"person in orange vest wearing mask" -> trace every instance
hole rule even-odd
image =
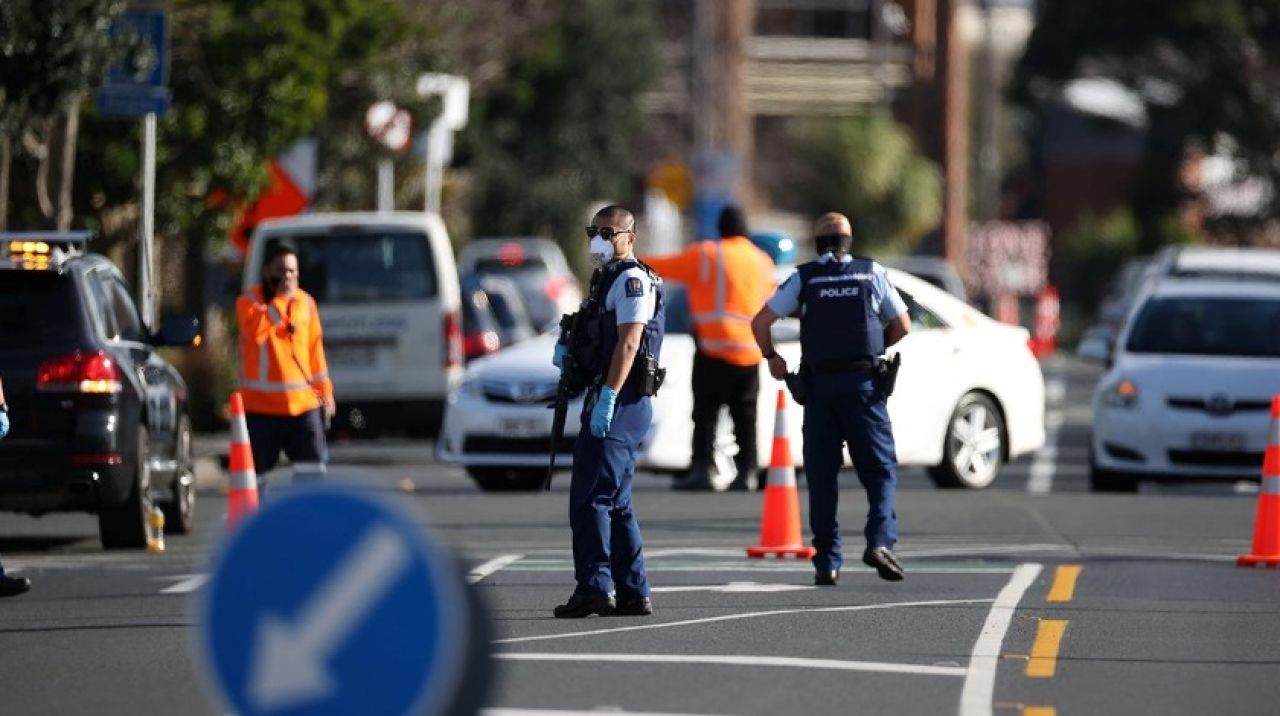
[[[728,405],[739,453],[735,456],[736,475],[729,489],[750,490],[757,488],[757,401],[759,390],[759,365],[764,358],[751,333],[751,321],[775,289],[774,266],[770,257],[747,237],[746,223],[740,208],[726,205],[718,219],[719,241],[698,241],[676,255],[642,259],[664,279],[686,285],[697,349],[692,370],[693,414],[692,460],[689,473],[672,486],[679,490],[712,490],[712,453],[721,406]]]
[[[322,480],[328,456],[325,435],[326,425],[336,411],[322,340],[321,322],[315,299],[299,287],[299,266],[296,251],[282,242],[268,249],[262,264],[262,283],[239,297],[235,303],[240,332],[241,366],[239,388],[244,404],[255,468],[260,476],[274,469],[282,449],[292,464],[295,483]]]

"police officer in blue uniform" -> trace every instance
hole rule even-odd
[[[620,205],[601,209],[587,228],[592,259],[601,269],[593,293],[584,304],[587,319],[585,349],[574,354],[583,363],[590,385],[584,405],[579,436],[575,442],[569,508],[576,586],[567,602],[553,609],[556,618],[581,618],[592,614],[642,616],[653,614],[639,525],[632,508],[631,486],[638,449],[650,426],[652,415],[650,397],[656,390],[655,377],[664,331],[663,289],[661,279],[634,257],[634,216]],[[558,344],[554,362],[561,368],[566,347]]]
[[[843,560],[837,516],[838,494],[837,479],[845,443],[868,498],[869,506],[863,562],[876,570],[882,579],[898,581],[905,575],[892,551],[897,539],[895,508],[896,456],[884,390],[876,378],[876,363],[884,351],[909,333],[910,323],[905,303],[889,282],[885,269],[873,260],[846,254],[853,234],[847,217],[832,211],[817,220],[814,231],[819,259],[799,266],[752,321],[753,331],[775,379],[783,380],[787,374],[786,361],[775,351],[769,328],[782,316],[800,316],[802,357],[799,377],[804,389],[803,453],[809,490],[810,525],[813,533],[815,585],[835,586]]]

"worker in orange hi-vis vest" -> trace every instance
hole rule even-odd
[[[299,266],[296,251],[282,242],[270,248],[263,259],[261,284],[240,296],[235,303],[240,332],[241,364],[239,390],[243,398],[254,464],[260,477],[275,467],[282,449],[292,463],[294,483],[318,481],[324,476],[328,454],[325,438],[326,425],[336,411],[323,345],[320,318],[315,300],[299,287]]]
[[[677,255],[641,258],[664,279],[686,285],[697,349],[692,370],[693,416],[692,460],[689,473],[672,486],[680,490],[712,490],[712,456],[720,407],[727,404],[733,421],[738,452],[735,458],[737,473],[729,489],[748,490],[757,489],[757,401],[759,389],[759,366],[763,356],[753,337],[750,322],[775,290],[774,266],[770,257],[747,237],[747,226],[741,210],[733,206],[724,207],[718,219],[719,240],[696,242]]]

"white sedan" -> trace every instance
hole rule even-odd
[[[1202,278],[1166,278],[1147,289],[1120,331],[1111,354],[1086,356],[1109,360],[1108,369],[1099,381],[1093,399],[1094,418],[1090,452],[1091,488],[1097,491],[1135,491],[1141,479],[1259,479],[1268,441],[1272,396],[1280,394],[1280,288],[1274,279],[1248,280],[1242,276],[1238,279]]]
[[[982,488],[993,482],[1006,460],[1040,449],[1044,441],[1044,383],[1039,364],[1029,350],[1027,330],[997,323],[963,302],[908,274],[889,268],[890,279],[909,305],[913,331],[889,352],[902,354],[902,366],[889,407],[900,465],[925,465],[938,487]],[[554,396],[559,372],[550,363],[555,336],[546,335],[470,363],[460,387],[449,397],[437,450],[441,461],[464,465],[483,490],[534,489],[540,485],[546,473],[552,416],[548,406]],[[694,348],[683,291],[677,285],[667,284],[667,332],[661,355],[668,379],[654,400],[654,422],[642,448],[640,466],[659,471],[680,471],[689,467],[692,405],[691,377]],[[763,470],[770,460],[777,391],[784,386],[771,378],[762,362],[756,450]],[[724,484],[732,480],[734,445],[727,414],[723,411],[716,451],[717,479]],[[774,326],[776,347],[794,369],[799,362],[798,322],[784,319]],[[582,404],[578,399],[571,406],[556,465],[568,468]],[[796,466],[802,466],[801,409],[787,395],[788,430]]]

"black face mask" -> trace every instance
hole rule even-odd
[[[815,236],[814,238],[817,254],[821,255],[829,252],[833,252],[838,254],[847,252],[852,238],[850,235],[840,234],[825,234]]]

